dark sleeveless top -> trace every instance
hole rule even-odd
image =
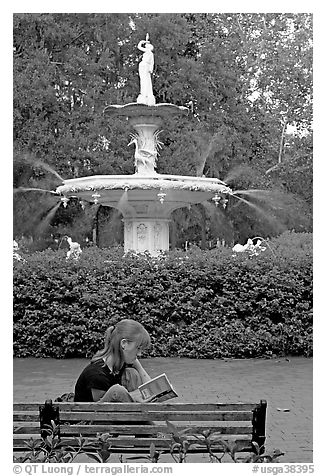
[[[74,402],[93,402],[93,399],[91,389],[95,389],[107,391],[112,386],[116,384],[121,384],[121,378],[126,366],[122,367],[118,374],[113,374],[109,368],[104,362],[102,358],[87,365],[78,378],[75,387],[75,391]]]

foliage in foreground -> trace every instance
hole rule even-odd
[[[14,352],[16,357],[89,357],[102,346],[104,331],[108,325],[124,318],[134,318],[145,325],[152,337],[152,345],[145,356],[168,356],[202,358],[243,358],[280,355],[312,355],[312,237],[308,234],[287,233],[270,242],[270,247],[258,256],[250,258],[241,254],[234,256],[229,248],[205,252],[195,249],[189,253],[179,252],[169,253],[160,259],[153,259],[147,256],[123,255],[122,250],[100,250],[93,248],[84,251],[79,261],[66,261],[64,252],[47,251],[26,256],[26,263],[15,262],[14,273]]]
[[[279,457],[285,455],[278,448],[272,452],[266,452],[254,442],[252,452],[246,455],[238,456],[239,448],[236,443],[231,443],[218,439],[218,435],[208,430],[199,435],[195,434],[191,435],[187,429],[180,431],[171,423],[166,420],[166,434],[170,434],[172,438],[169,448],[165,451],[157,451],[153,442],[149,446],[149,454],[127,457],[127,460],[144,460],[151,463],[158,463],[162,454],[169,453],[175,463],[186,463],[190,447],[195,445],[203,448],[203,452],[207,452],[211,463],[233,462],[238,463],[271,463],[279,462]],[[14,457],[14,462],[25,463],[73,463],[79,455],[84,454],[97,463],[107,463],[112,454],[109,441],[110,434],[98,434],[95,442],[91,442],[86,438],[79,436],[65,442],[60,441],[59,427],[52,421],[52,426],[48,426],[46,438],[30,439],[24,442],[28,451],[22,456]],[[214,451],[214,444],[220,444],[224,449],[218,453]],[[196,443],[190,442],[190,436],[195,437]],[[124,462],[123,456],[119,455],[120,462]],[[224,460],[225,456],[229,456],[228,461]]]

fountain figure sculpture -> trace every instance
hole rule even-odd
[[[143,52],[142,60],[140,61],[139,66],[140,89],[140,93],[137,99],[137,103],[144,104],[151,106],[155,105],[155,98],[153,94],[151,74],[153,73],[154,64],[153,45],[150,44],[149,39],[148,33],[146,36],[146,40],[141,40],[138,44],[138,49]]]

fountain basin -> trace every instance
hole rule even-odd
[[[144,176],[136,173],[130,176],[120,175],[106,175],[90,176],[73,179],[65,180],[63,184],[57,188],[56,192],[64,196],[66,200],[70,197],[76,197],[84,201],[92,202],[118,209],[123,214],[124,228],[124,247],[126,252],[130,250],[141,252],[147,251],[154,256],[169,249],[169,222],[172,211],[184,207],[218,197],[232,194],[232,190],[223,182],[216,178],[212,178],[154,174],[150,176]]]
[[[216,178],[211,178],[156,174],[151,176],[143,176],[137,173],[129,176],[123,175],[101,175],[65,180],[63,184],[56,189],[56,193],[68,197],[77,197],[84,201],[93,202],[95,194],[96,202],[104,206],[109,206],[119,209],[125,217],[137,216],[148,217],[153,215],[168,217],[172,211],[178,208],[208,200],[217,194],[232,194],[232,190],[223,182]],[[139,205],[142,205],[141,212]]]

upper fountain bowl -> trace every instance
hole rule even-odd
[[[110,105],[105,108],[104,111],[105,114],[113,116],[115,115],[131,117],[148,116],[156,116],[163,117],[173,115],[188,114],[189,110],[187,107],[174,105],[175,104],[164,103],[156,104],[152,106],[149,106],[145,104],[135,103],[129,103],[125,105]]]

